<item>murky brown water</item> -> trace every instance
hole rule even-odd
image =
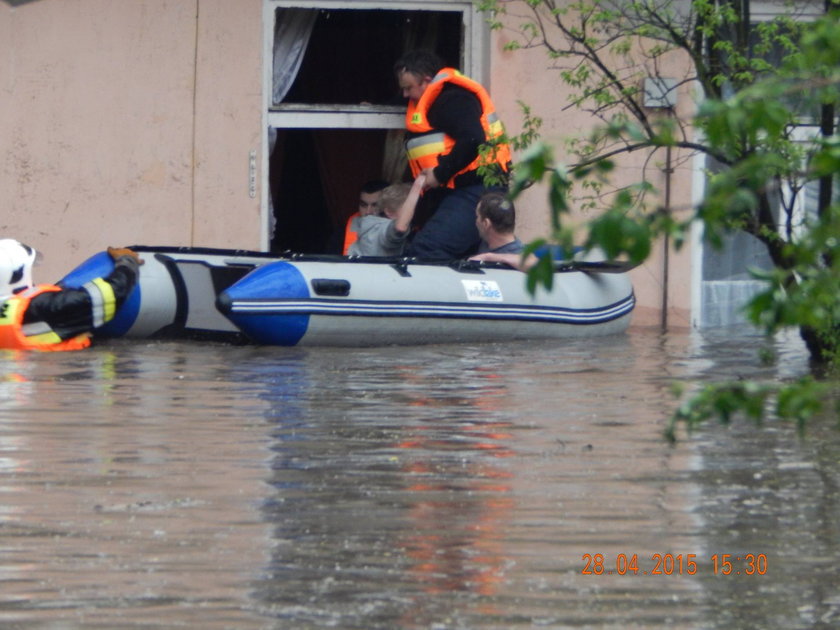
[[[826,421],[801,441],[787,425],[710,427],[671,448],[660,436],[674,403],[668,388],[673,379],[694,383],[743,375],[791,376],[805,372],[804,354],[795,337],[777,343],[782,357],[776,367],[756,368],[755,351],[761,340],[746,333],[662,336],[636,331],[617,338],[546,343],[351,350],[259,348],[193,343],[112,342],[78,354],[0,354],[0,627],[5,629],[146,628],[256,629],[343,628],[835,628],[840,626],[840,589],[834,576],[840,549],[840,436]],[[767,558],[764,575],[746,575],[745,553]],[[732,575],[714,575],[714,555],[721,571],[723,554],[731,554]]]

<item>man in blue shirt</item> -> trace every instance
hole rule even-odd
[[[503,192],[490,192],[483,195],[476,207],[475,214],[476,226],[481,237],[478,253],[495,253],[499,254],[510,253],[518,254],[522,252],[524,246],[514,233],[515,225],[515,209],[512,202]]]

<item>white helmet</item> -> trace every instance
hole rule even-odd
[[[14,239],[0,239],[0,300],[4,300],[16,293],[32,286],[32,267],[35,261],[37,253],[34,249]]]

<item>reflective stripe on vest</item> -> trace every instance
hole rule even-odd
[[[33,322],[35,323],[23,324],[21,327],[21,332],[29,342],[39,345],[60,343],[61,339],[46,322]]]
[[[489,133],[490,138],[496,138],[501,136],[504,132],[504,128],[503,124],[498,116],[495,112],[490,112],[486,117],[490,134]]]
[[[116,312],[116,298],[112,286],[102,278],[96,278],[81,287],[90,295],[92,306],[92,321],[94,327],[98,327],[113,319]]]
[[[84,333],[63,341],[46,322],[35,322],[28,324],[22,324],[24,315],[32,298],[42,293],[60,291],[59,287],[52,285],[39,285],[13,297],[0,304],[0,348],[7,349],[35,350],[44,351],[62,351],[83,349],[90,345],[90,333]]]
[[[414,161],[421,160],[431,155],[437,156],[443,154],[446,148],[445,142],[446,138],[445,134],[441,132],[436,132],[422,135],[411,139],[406,144],[406,148],[409,160]]]

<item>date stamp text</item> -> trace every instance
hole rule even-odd
[[[764,575],[768,572],[767,554],[714,554],[705,559],[698,558],[697,554],[654,553],[646,556],[641,556],[636,553],[620,553],[613,557],[598,553],[587,553],[582,556],[583,566],[581,573],[585,575],[664,575],[668,576],[679,575],[694,575],[710,568],[713,575],[743,575],[747,576]]]

